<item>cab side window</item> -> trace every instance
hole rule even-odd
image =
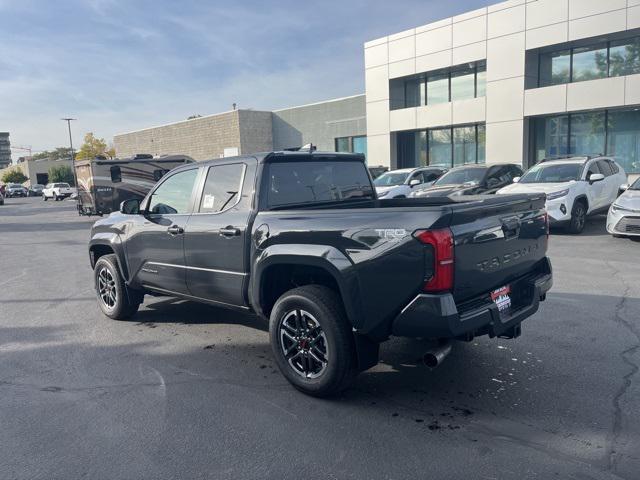
[[[236,163],[227,165],[213,166],[209,168],[199,208],[199,213],[220,213],[233,207],[239,203],[241,196],[246,167],[245,163]]]
[[[194,168],[189,170],[183,171],[175,174],[166,179],[154,192],[151,197],[148,208],[148,213],[155,214],[184,214],[189,213],[189,206],[193,189],[197,175],[198,169]]]

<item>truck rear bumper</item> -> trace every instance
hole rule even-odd
[[[393,321],[392,330],[393,335],[408,337],[443,338],[468,338],[481,335],[514,337],[519,335],[519,327],[522,321],[536,312],[546,293],[552,286],[552,274],[550,261],[546,257],[537,272],[517,279],[509,283],[512,293],[512,310],[507,313],[501,313],[495,303],[491,301],[489,291],[484,295],[457,305],[451,294],[418,294]]]

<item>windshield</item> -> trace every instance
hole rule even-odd
[[[579,179],[582,168],[582,164],[574,163],[576,164],[543,164],[537,165],[528,170],[521,178],[519,183],[559,183],[568,182],[572,180],[578,181]]]
[[[355,161],[329,161],[274,162],[270,164],[268,178],[269,183],[268,190],[269,199],[268,203],[270,207],[280,207],[288,205],[300,205],[331,202],[340,202],[350,200],[374,199],[374,195],[367,170],[363,162]]]
[[[387,172],[382,175],[374,180],[374,185],[378,187],[391,186],[395,186],[404,184],[407,179],[409,172]]]
[[[487,170],[486,168],[470,167],[472,168],[464,168],[451,170],[436,181],[434,185],[457,185],[469,182],[480,183],[482,180]]]
[[[631,190],[640,190],[640,178],[639,178],[628,188]]]

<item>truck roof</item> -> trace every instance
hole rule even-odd
[[[271,152],[265,152],[253,154],[207,160],[197,163],[207,165],[217,165],[236,162],[242,159],[255,159],[260,163],[269,163],[275,161],[320,161],[329,159],[340,161],[352,161],[356,160],[364,162],[365,160],[364,154],[339,152],[327,152],[315,151],[311,152],[305,151],[275,151]]]

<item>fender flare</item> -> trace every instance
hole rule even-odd
[[[129,279],[128,270],[124,248],[119,235],[114,233],[104,232],[106,233],[98,233],[94,234],[89,243],[89,252],[91,267],[95,267],[95,258],[92,252],[98,247],[109,247],[114,253],[116,255],[118,267],[122,276],[128,284]]]
[[[265,273],[271,266],[288,264],[318,267],[327,272],[335,281],[338,286],[347,316],[352,326],[357,328],[362,310],[360,303],[359,285],[352,261],[335,247],[323,245],[297,244],[283,244],[270,246],[259,252],[255,258],[249,294],[251,304],[256,312],[263,317],[267,317],[262,308],[263,302],[262,294],[265,277]]]
[[[588,198],[586,194],[583,193],[578,195],[574,198],[573,204],[577,203],[579,201],[584,201],[585,205],[586,203],[587,212],[588,214],[590,206]],[[572,209],[573,211],[573,206]]]

